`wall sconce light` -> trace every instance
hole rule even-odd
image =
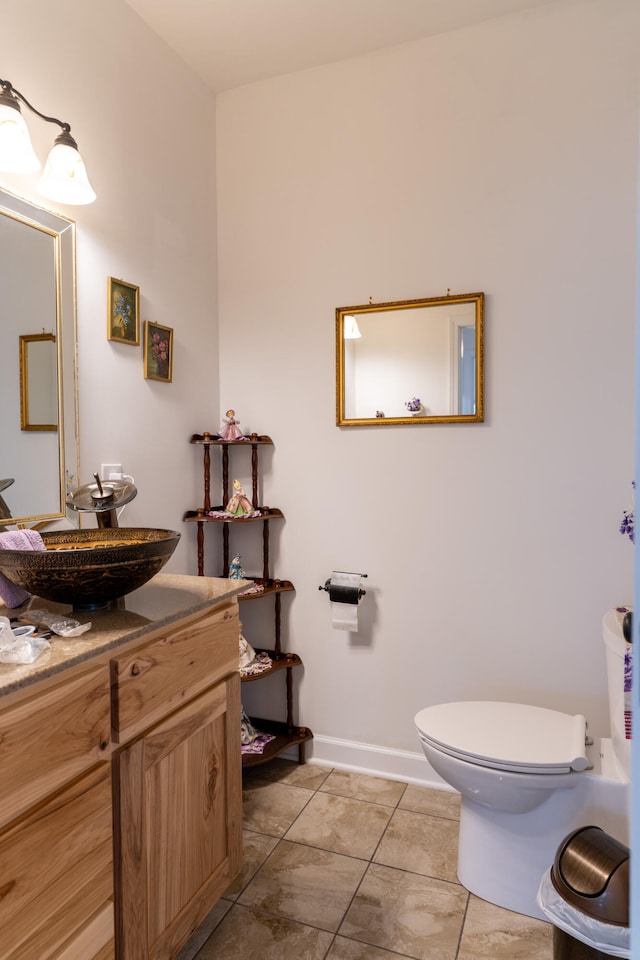
[[[344,315],[344,339],[356,339],[362,336],[358,326],[357,319],[354,315]]]
[[[53,201],[72,205],[89,204],[97,198],[89,182],[84,163],[78,151],[77,143],[70,134],[70,125],[52,117],[46,116],[36,109],[9,81],[0,80],[0,170],[11,173],[30,174],[37,172],[41,164],[32,147],[27,126],[21,112],[20,102],[44,121],[57,124],[61,129],[48,156],[43,174],[37,187],[40,194]]]

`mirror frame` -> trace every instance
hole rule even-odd
[[[33,387],[30,378],[29,356],[31,352],[30,347],[37,343],[51,343],[54,352],[56,379],[56,393],[58,392],[57,385],[58,366],[57,357],[57,352],[55,348],[56,336],[50,333],[41,333],[43,334],[19,335],[20,355],[20,407],[21,429],[25,431],[54,431],[58,430],[57,423],[43,423],[33,422],[31,418],[32,405],[30,401]],[[57,414],[57,401],[55,413]]]
[[[405,424],[419,425],[439,423],[476,423],[484,421],[484,292],[453,295],[448,292],[446,296],[440,297],[374,303],[336,308],[336,426],[383,426]],[[475,338],[476,356],[475,413],[471,414],[358,418],[347,417],[345,413],[345,359],[344,334],[345,316],[389,312],[464,303],[475,303]]]
[[[78,523],[75,515],[66,509],[67,484],[77,485],[79,474],[79,430],[78,407],[76,284],[76,226],[75,222],[13,193],[0,183],[0,214],[50,235],[53,239],[56,283],[56,326],[55,335],[57,350],[58,396],[58,448],[59,472],[54,481],[59,491],[59,509],[44,513],[38,513],[37,504],[29,515],[13,516],[2,521],[5,526],[21,525],[42,526],[62,519],[76,527]]]

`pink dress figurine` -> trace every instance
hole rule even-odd
[[[254,513],[253,506],[245,494],[241,484],[238,480],[233,480],[233,494],[226,507],[226,513],[236,516],[242,516]]]
[[[243,438],[244,435],[238,426],[239,421],[235,419],[235,412],[233,409],[229,409],[223,419],[223,424],[219,434],[220,440],[230,441]]]

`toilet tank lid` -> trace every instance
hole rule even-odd
[[[542,707],[498,701],[464,701],[434,705],[424,709],[415,716],[417,730],[434,744],[460,757],[467,756],[470,761],[509,764],[511,768],[543,768],[548,772],[584,771],[589,765],[585,752],[586,719],[581,715],[572,715]]]

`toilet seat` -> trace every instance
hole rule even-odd
[[[425,708],[416,715],[415,723],[421,739],[436,749],[464,761],[504,771],[539,774],[554,774],[585,770],[590,766],[585,750],[586,722],[584,717],[529,705],[489,701],[465,701],[440,704]]]

